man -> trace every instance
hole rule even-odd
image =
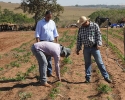
[[[42,41],[46,41],[53,42],[55,38],[55,40],[56,44],[58,41],[58,35],[59,37],[56,27],[55,23],[52,19],[51,21],[52,16],[52,12],[51,11],[47,11],[45,14],[45,17],[37,23],[36,30],[36,36],[35,34],[36,38],[37,43],[38,42]],[[53,76],[52,74],[52,70],[51,57],[48,57],[47,61],[48,59],[48,63],[47,72],[48,77]]]
[[[62,45],[56,43],[44,41],[43,42],[39,42],[34,44],[33,45],[31,49],[33,53],[37,59],[39,65],[40,79],[41,84],[48,87],[52,86],[47,83],[46,72],[48,64],[47,61],[49,56],[50,56],[54,57],[55,65],[56,74],[57,78],[61,81],[60,75],[60,71],[59,64],[60,56],[63,57],[68,57],[70,55],[71,51],[70,49],[62,46]]]
[[[82,43],[84,46],[84,50],[83,50],[85,62],[85,69],[86,77],[85,75],[86,81],[84,82],[88,83],[90,82],[91,70],[91,55],[93,55],[100,71],[106,82],[107,81],[109,83],[113,82],[111,81],[113,80],[109,79],[109,76],[107,72],[104,64],[102,60],[101,53],[100,55],[100,50],[99,50],[102,44],[102,42],[101,33],[98,25],[97,24],[90,21],[85,16],[81,16],[77,23],[79,23],[77,24],[81,26],[80,27],[78,32],[77,43],[77,47],[76,54],[79,55],[79,52],[82,48]]]

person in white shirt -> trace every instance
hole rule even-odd
[[[46,12],[45,16],[42,20],[38,21],[36,28],[36,34],[35,32],[36,41],[38,42],[42,41],[46,41],[53,42],[55,40],[56,43],[58,43],[58,38],[59,34],[58,34],[55,22],[52,20],[51,21],[52,17],[52,12],[50,11],[46,11]],[[52,73],[52,68],[51,57],[50,57],[46,60],[48,61],[47,74],[48,77],[53,76]]]

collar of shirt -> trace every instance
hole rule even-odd
[[[43,21],[47,23],[51,21],[50,19],[48,22],[45,20],[45,18],[44,16]]]

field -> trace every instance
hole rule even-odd
[[[65,21],[69,20],[67,21],[72,20],[77,20],[80,16],[84,15],[88,16],[95,11],[99,10],[99,7],[98,9],[94,8],[89,8],[75,7],[70,7],[66,6],[65,8],[64,6],[64,13],[60,15],[62,16],[60,17],[61,21],[62,21],[66,20]],[[8,9],[15,12],[16,13],[23,13],[23,11],[21,9],[17,10],[14,9],[17,7],[19,7],[20,4],[16,3],[10,3],[0,2],[1,9]],[[34,16],[32,15],[28,15],[28,13],[25,13],[30,17]]]
[[[56,78],[52,77],[48,78],[48,82],[53,86],[49,88],[39,85],[38,81],[39,77],[38,66],[37,62],[35,58],[32,54],[30,49],[32,44],[35,43],[34,35],[34,31],[26,31],[0,32],[0,100],[125,100],[125,69],[124,54],[123,33],[123,29],[109,29],[109,39],[107,47],[107,38],[106,33],[107,33],[106,29],[101,29],[103,41],[103,45],[101,48],[101,52],[103,60],[113,82],[113,83],[109,84],[105,82],[99,71],[95,62],[94,58],[92,56],[92,76],[91,83],[88,84],[84,83],[85,79],[85,67],[83,55],[82,50],[79,56],[75,54],[76,45],[76,41],[78,29],[76,28],[58,28],[59,35],[60,35],[59,39],[59,43],[67,47],[71,47],[72,51],[71,55],[68,59],[62,57],[60,62],[62,82],[58,82]],[[77,20],[82,14],[87,16],[98,9],[87,8],[65,7],[65,12],[61,16],[62,25],[63,24],[68,21]],[[6,8],[12,10],[22,13],[21,10],[16,11],[13,9],[20,4],[16,4],[6,3],[0,2],[2,9]],[[53,63],[53,73],[55,76],[54,61]],[[33,15],[27,15],[30,17]]]
[[[107,49],[106,44],[106,30],[102,28],[102,36],[104,40],[103,42],[103,46],[101,49],[103,60],[109,73],[111,78],[114,82],[111,84],[106,83],[101,75],[93,58],[92,59],[92,67],[93,65],[92,72],[92,79],[90,84],[88,84],[84,83],[85,79],[84,66],[84,59],[81,51],[79,56],[75,55],[75,50],[76,36],[78,29],[74,28],[70,29],[60,28],[62,29],[58,29],[59,35],[60,33],[59,43],[71,48],[72,52],[71,56],[67,59],[61,59],[60,63],[61,71],[62,82],[58,82],[56,78],[48,78],[49,83],[52,84],[52,88],[47,88],[39,85],[38,81],[39,75],[37,62],[35,58],[32,54],[30,50],[32,44],[35,42],[34,37],[34,32],[31,31],[27,32],[1,32],[0,35],[0,100],[55,100],[125,100],[125,83],[124,85],[125,79],[125,71],[122,70],[117,64],[115,60],[110,58],[114,58],[117,59],[120,65],[125,68],[124,64],[123,63],[123,59],[121,55],[123,55],[123,41],[121,38],[123,37],[122,30],[120,29],[109,29],[109,46]],[[53,65],[53,72],[55,75],[54,68],[54,62]]]
[[[71,24],[75,24],[76,22],[79,18],[79,17],[85,15],[83,16],[88,16],[92,13],[100,9],[98,8],[90,8],[76,7],[72,7],[64,6],[64,12],[61,14],[60,19],[60,20],[57,24],[58,27],[65,27],[70,25]],[[0,5],[2,10],[5,9],[9,9],[10,11],[14,11],[14,13],[21,13],[25,14],[29,17],[33,17],[33,15],[27,13],[23,13],[23,11],[21,9],[15,10],[16,7],[19,7],[20,4],[16,3],[10,3],[0,2]]]

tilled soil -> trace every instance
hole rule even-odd
[[[92,68],[92,70],[91,83],[84,83],[85,79],[85,67],[84,63],[83,52],[81,51],[79,55],[75,55],[75,44],[72,50],[72,54],[71,54],[70,58],[73,62],[70,64],[62,65],[62,57],[60,62],[61,64],[61,69],[65,68],[63,67],[69,68],[61,75],[62,79],[62,82],[57,82],[57,79],[53,77],[48,77],[48,82],[53,86],[50,88],[45,87],[39,85],[38,81],[36,76],[39,76],[38,69],[38,67],[36,69],[32,74],[31,72],[27,78],[26,76],[26,79],[22,81],[0,80],[0,100],[52,100],[52,99],[52,95],[55,94],[56,95],[53,99],[54,100],[125,100],[125,73],[117,64],[112,58],[118,58],[113,51],[109,48],[105,47],[105,43],[104,41],[104,45],[101,49],[101,52],[103,60],[108,72],[109,72],[110,76],[113,81],[114,82],[110,84],[106,83],[100,73],[96,64],[93,59]],[[16,59],[12,57],[8,57],[11,55],[11,50],[18,47],[24,43],[26,43],[32,40],[26,47],[29,48],[30,51],[30,47],[35,41],[34,39],[33,41],[34,36],[34,32],[2,32],[4,33],[0,33],[0,52],[3,57],[0,60],[0,67],[2,67],[6,64],[10,63],[10,62],[15,60]],[[1,77],[5,77],[7,78],[11,77],[15,77],[18,72],[20,71],[24,73],[25,73],[27,69],[31,67],[32,64],[36,64],[38,66],[37,63],[34,56],[29,57],[30,61],[31,62],[24,63],[23,62],[19,68],[15,67],[11,68],[7,68],[0,72]],[[112,88],[112,91],[108,93],[102,93],[97,90],[100,84],[105,84]],[[68,31],[68,34],[74,35],[77,29],[58,29],[61,38],[63,32]],[[112,37],[109,37],[109,40],[117,45],[115,41],[112,40]],[[65,46],[68,46],[68,43],[63,42]],[[54,61],[53,63],[53,72],[54,70]],[[120,43],[122,42],[118,41],[116,42]],[[55,92],[51,91],[55,90]],[[108,56],[106,54],[107,52]],[[7,55],[4,54],[8,54],[8,56]],[[59,90],[59,92],[56,91]]]

